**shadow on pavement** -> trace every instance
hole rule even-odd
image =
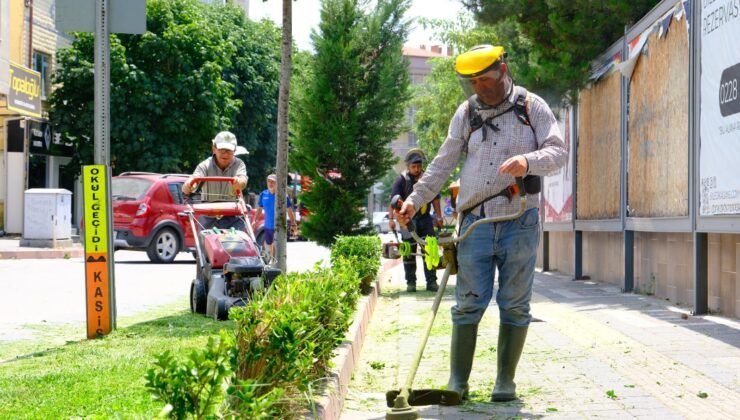
[[[632,293],[622,293],[617,286],[606,283],[572,281],[558,274],[544,273],[537,273],[535,288],[536,292],[559,304],[564,304],[572,307],[578,311],[588,311],[593,310],[597,307],[601,309],[618,309],[638,312],[657,321],[663,321],[678,327],[684,328],[723,342],[736,348],[740,348],[740,331],[736,328],[699,317],[686,315],[690,310],[682,311],[672,310],[668,307],[678,307],[676,303],[650,296]],[[547,287],[546,283],[551,283],[554,287]],[[615,324],[611,328],[619,328]],[[539,282],[541,287],[536,287]]]

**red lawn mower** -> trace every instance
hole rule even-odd
[[[247,301],[252,298],[254,292],[268,288],[274,279],[281,274],[280,269],[270,266],[273,262],[269,254],[259,247],[252,229],[247,208],[240,190],[236,189],[236,198],[229,200],[197,202],[198,192],[205,182],[226,182],[234,185],[234,179],[227,177],[201,177],[192,179],[193,184],[198,184],[196,191],[191,197],[193,201],[186,211],[195,240],[195,251],[197,264],[196,276],[191,285],[190,296],[190,306],[193,313],[207,314],[217,320],[228,320],[228,311],[235,306],[244,306]],[[204,228],[199,221],[199,216],[207,216],[219,219],[223,217],[238,217],[243,219],[245,231],[234,229]]]

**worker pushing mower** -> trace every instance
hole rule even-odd
[[[182,186],[183,193],[189,197],[189,208],[185,213],[188,217],[195,241],[197,266],[195,279],[191,283],[191,312],[207,314],[218,320],[228,319],[229,308],[242,305],[257,291],[267,288],[281,270],[269,266],[273,259],[258,246],[241,191],[247,184],[246,168],[243,162],[235,156],[238,141],[232,133],[225,131],[217,134],[212,141],[212,156],[200,163],[192,176]]]
[[[493,296],[495,274],[498,270],[498,288],[496,295],[500,319],[498,336],[496,381],[491,396],[493,403],[516,400],[515,372],[525,341],[530,320],[530,304],[539,235],[539,206],[540,177],[565,165],[567,154],[557,122],[547,103],[538,96],[515,84],[509,70],[506,51],[501,46],[479,45],[456,57],[455,70],[467,98],[458,108],[451,121],[448,136],[407,199],[396,204],[396,217],[401,225],[409,225],[420,207],[436,195],[463,156],[457,205],[458,215],[458,238],[425,238],[424,254],[431,265],[440,257],[445,270],[429,324],[405,387],[386,394],[391,407],[386,417],[395,419],[418,418],[418,413],[409,406],[435,404],[456,405],[467,398],[479,323]],[[411,390],[411,384],[448,277],[457,268],[455,303],[451,310],[453,327],[451,336],[450,375],[446,390]],[[434,248],[443,244],[442,257]]]

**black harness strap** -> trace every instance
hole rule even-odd
[[[535,142],[537,142],[537,136],[528,114],[528,101],[529,95],[526,89],[520,88],[520,91],[515,100],[512,106],[498,114],[492,116],[484,120],[480,115],[479,110],[481,108],[477,100],[477,95],[472,95],[468,100],[468,114],[470,130],[465,146],[465,153],[467,153],[468,143],[471,134],[479,129],[483,129],[482,137],[484,142],[487,135],[486,126],[490,127],[496,132],[500,131],[497,125],[491,123],[495,118],[513,111],[519,121],[531,129],[535,138]],[[485,218],[484,209],[484,204],[489,201],[497,197],[504,196],[510,201],[516,193],[513,188],[514,184],[495,194],[486,198],[477,204],[462,212],[463,219],[474,209],[480,206],[480,216]],[[535,194],[541,192],[541,181],[539,176],[529,175],[524,178],[525,190],[528,194]]]

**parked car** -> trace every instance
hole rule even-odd
[[[146,252],[148,257],[152,262],[163,263],[173,262],[178,252],[195,252],[194,239],[187,215],[183,212],[188,209],[181,188],[190,175],[182,174],[164,174],[141,172],[126,172],[112,178],[111,193],[112,199],[115,249],[141,250]],[[263,220],[259,220],[255,234],[260,236]],[[255,215],[252,209],[251,216]]]
[[[373,225],[376,231],[380,233],[385,233],[389,232],[389,219],[388,212],[373,212]]]

